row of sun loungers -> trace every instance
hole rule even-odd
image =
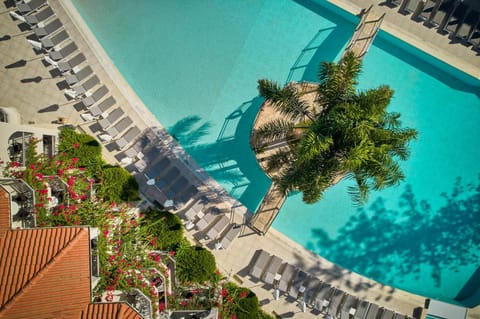
[[[103,132],[99,137],[106,142],[112,142],[117,149],[122,150],[135,140],[141,132],[136,126],[131,126],[133,122],[131,118],[125,115],[120,107],[115,108],[116,102],[112,96],[108,96],[108,88],[100,83],[100,79],[95,75],[92,68],[86,64],[86,59],[83,53],[79,52],[76,43],[71,40],[68,32],[64,29],[63,25],[46,0],[32,0],[30,1],[16,1],[17,11],[10,11],[10,15],[14,18],[28,24],[38,40],[28,39],[28,41],[37,52],[44,52],[44,60],[55,68],[63,75],[68,88],[64,89],[65,95],[72,99],[80,99],[88,112],[81,114],[82,119],[86,121],[97,121]]]
[[[451,38],[456,40],[466,45],[472,45],[473,50],[480,50],[480,2],[477,0],[386,0],[392,6],[399,6],[399,11],[412,15],[412,19],[423,21],[426,26],[437,28],[439,32],[449,34]]]
[[[360,300],[356,297],[338,288],[332,286],[328,283],[322,281],[318,278],[307,273],[301,269],[288,263],[284,263],[278,256],[272,255],[262,249],[254,255],[249,272],[250,276],[257,280],[261,280],[267,284],[272,285],[280,292],[284,293],[289,298],[300,301],[305,308],[308,307],[318,312],[323,313],[329,318],[348,319],[404,319],[408,317],[365,300]]]
[[[195,227],[196,230],[204,234],[206,239],[210,241],[216,241],[215,248],[218,249],[227,249],[233,240],[238,237],[241,231],[241,227],[233,223],[230,223],[230,219],[222,212],[215,208],[211,209],[205,214],[204,212],[205,208],[205,204],[202,200],[198,200],[194,205],[187,210],[184,214],[188,221],[185,226],[189,230]]]
[[[9,12],[13,18],[27,24],[32,31],[32,36],[27,40],[38,54],[42,54],[45,61],[56,69],[56,73],[64,78],[66,86],[64,92],[67,97],[79,101],[86,111],[80,115],[83,120],[90,122],[98,128],[100,140],[110,143],[116,149],[124,152],[126,156],[120,164],[128,165],[136,161],[140,162],[135,166],[139,172],[148,167],[153,167],[157,166],[153,163],[160,154],[156,148],[152,148],[151,153],[146,156],[141,152],[145,148],[134,145],[129,148],[140,136],[142,132],[137,126],[133,125],[133,121],[117,103],[114,97],[110,95],[107,87],[103,85],[91,66],[87,62],[86,58],[64,28],[62,23],[46,0],[32,0],[28,1],[15,1],[18,10]],[[147,175],[155,180],[154,187],[163,193],[168,200],[175,202],[177,207],[182,205],[198,194],[198,190],[170,161],[166,159],[157,167],[157,171],[149,171]],[[216,237],[215,231],[224,230],[221,223],[208,230],[210,236]],[[223,242],[226,247],[232,238],[227,236]],[[141,159],[145,157],[148,163]]]

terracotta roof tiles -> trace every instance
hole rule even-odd
[[[128,305],[120,303],[100,303],[98,304],[92,304],[88,305],[82,313],[79,319],[143,319],[140,315]]]
[[[0,318],[32,318],[50,318],[53,313],[78,316],[80,312],[90,301],[90,264],[88,228],[49,228],[45,229],[13,230],[8,231],[0,247]]]

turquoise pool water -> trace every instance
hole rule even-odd
[[[248,137],[255,115],[262,101],[257,95],[256,82],[259,78],[269,78],[283,83],[293,80],[314,81],[319,61],[336,60],[353,32],[357,19],[322,1],[254,0],[237,1],[205,0],[166,1],[146,0],[141,2],[110,0],[74,0],[77,8],[124,77],[158,119],[200,165],[235,197],[252,210],[256,208],[269,185],[269,181],[260,170],[248,145]],[[412,156],[402,166],[408,179],[400,185],[372,195],[370,201],[363,207],[354,207],[346,191],[350,181],[344,181],[328,190],[324,200],[314,205],[304,205],[297,193],[290,196],[274,224],[275,228],[309,249],[338,264],[389,285],[450,302],[479,303],[466,298],[479,286],[480,200],[480,133],[477,127],[480,122],[480,82],[452,69],[386,34],[380,33],[365,59],[360,82],[362,87],[367,88],[387,83],[396,91],[389,110],[401,112],[404,125],[416,128],[420,133],[418,141],[412,143]]]

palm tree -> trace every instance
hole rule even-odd
[[[294,190],[302,191],[304,203],[313,203],[320,200],[327,187],[345,177],[355,179],[357,185],[349,190],[356,204],[366,202],[370,190],[380,190],[386,187],[400,183],[404,176],[396,160],[406,160],[409,155],[408,143],[417,137],[417,131],[411,128],[402,128],[399,113],[388,113],[387,109],[394,91],[386,85],[364,91],[356,91],[357,79],[361,71],[361,61],[351,53],[347,53],[342,60],[337,63],[322,62],[318,75],[319,79],[315,100],[308,104],[293,84],[282,87],[271,81],[263,79],[258,81],[260,93],[282,116],[265,124],[254,132],[254,136],[267,144],[279,140],[286,140],[288,147],[281,148],[266,160],[266,171],[284,194]]]

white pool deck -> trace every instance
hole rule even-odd
[[[257,250],[263,249],[317,277],[349,293],[400,313],[412,316],[414,309],[424,306],[425,297],[416,295],[378,283],[335,265],[321,257],[310,252],[272,228],[266,236],[258,236],[245,227],[239,238],[235,239],[227,250],[213,250],[219,269],[233,280],[251,289],[257,294],[264,309],[269,312],[273,311],[285,318],[319,318],[316,314],[309,311],[303,313],[297,302],[293,302],[281,296],[278,300],[274,300],[272,288],[249,278],[247,266]],[[61,79],[52,78],[49,72],[52,68],[44,65],[41,60],[42,56],[36,55],[26,40],[29,31],[21,32],[18,27],[18,22],[12,20],[2,2],[0,6],[0,37],[6,34],[11,36],[10,40],[0,41],[0,65],[5,66],[21,59],[27,60],[26,66],[8,69],[0,67],[0,107],[15,108],[20,112],[22,123],[34,123],[38,126],[52,128],[59,126],[56,120],[60,117],[67,118],[70,124],[78,125],[86,132],[95,136],[99,134],[91,130],[90,123],[86,123],[80,118],[80,114],[74,107],[75,103],[69,102],[56,85]],[[108,88],[119,104],[141,129],[153,126],[162,127],[119,73],[93,35],[88,29],[70,1],[49,0],[49,2],[71,36],[85,55],[89,64],[100,79]],[[456,44],[450,44],[458,53],[443,53],[442,46],[413,37],[404,25],[410,21],[401,21],[402,28],[396,26],[396,13],[388,11],[384,24],[385,31],[393,30],[393,34],[421,48],[434,51],[436,56],[451,64],[467,71],[478,78],[480,74],[480,57],[471,54],[469,49]],[[332,2],[353,13],[359,13],[359,6],[365,6],[375,1],[359,0],[332,0]],[[468,311],[467,318],[480,318],[480,306]],[[115,163],[115,154],[104,149],[104,155],[107,161]],[[22,83],[22,79],[37,77],[41,75],[42,81]],[[59,105],[55,112],[38,112],[52,105]],[[412,21],[411,32],[418,37],[417,28],[423,28]],[[469,62],[457,61],[471,55],[478,60]],[[213,180],[206,178],[205,183],[212,183],[214,189],[218,187]],[[199,170],[190,158],[191,170]],[[193,240],[195,232],[187,232],[187,236]],[[424,309],[423,316],[427,313]]]

